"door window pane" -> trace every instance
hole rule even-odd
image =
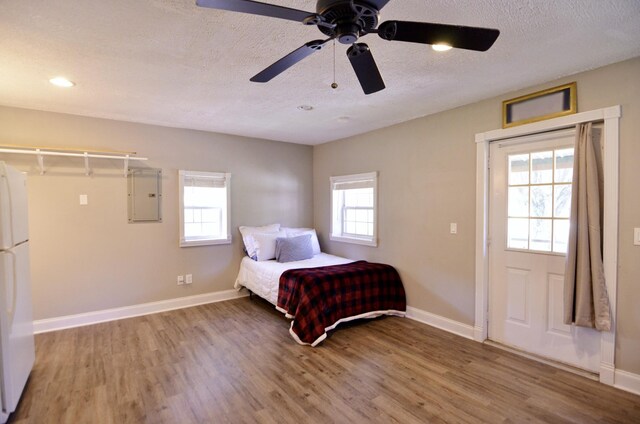
[[[556,219],[552,221],[554,226],[553,231],[554,232],[553,239],[553,251],[559,253],[567,253],[567,248],[569,232],[570,225],[569,220],[563,220]]]
[[[535,217],[552,217],[552,185],[546,185],[544,186],[531,186],[530,216]]]
[[[529,249],[541,251],[551,251],[552,227],[552,221],[545,219],[530,219],[530,232]]]
[[[519,155],[509,155],[509,185],[518,185],[529,184],[529,155],[527,154]]]
[[[554,185],[554,217],[559,218],[569,218],[571,209],[571,198],[572,186],[569,184],[565,184],[561,185]]]
[[[508,218],[508,242],[507,244],[509,248],[520,249],[528,249],[529,229],[529,218]]]
[[[573,172],[574,148],[569,148],[567,149],[561,149],[555,151],[555,171],[554,182],[559,183],[572,182]]]
[[[508,196],[508,213],[509,217],[529,217],[529,186],[523,186],[525,187],[519,186],[521,187],[509,187]]]
[[[531,154],[531,184],[536,184],[553,183],[553,151],[548,151],[546,152],[537,152]]]

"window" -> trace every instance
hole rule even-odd
[[[230,174],[220,173],[202,172],[179,170],[180,224],[180,247],[231,243],[229,219],[229,203]]]
[[[507,248],[513,249],[566,254],[569,230],[569,219],[571,208],[574,148],[564,148],[554,150],[508,155],[508,206]]]
[[[376,229],[377,211],[377,172],[345,176],[331,177],[332,211],[331,240],[348,242],[373,246],[377,246]]]

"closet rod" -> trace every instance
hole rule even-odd
[[[48,151],[37,148],[33,150],[6,148],[0,148],[0,153],[33,155],[37,156],[38,165],[40,169],[40,174],[44,175],[45,171],[44,160],[44,156],[52,156],[79,157],[84,158],[85,170],[85,175],[91,175],[91,170],[89,166],[89,158],[106,159],[114,159],[123,161],[123,175],[127,177],[129,162],[132,161],[145,161],[148,159],[144,157],[131,157],[129,154],[123,153],[116,155],[110,155],[93,153],[91,154],[86,151],[82,153],[78,153],[54,151]]]
[[[141,161],[145,161],[149,159],[142,157],[133,157],[124,154],[120,156],[112,155],[95,154],[81,153],[74,153],[60,152],[37,150],[8,149],[0,148],[0,153],[21,154],[26,154],[48,156],[60,156],[79,157],[83,157],[106,159],[114,159],[135,161],[136,160]]]
[[[130,155],[136,155],[138,152],[131,151],[109,150],[89,149],[79,148],[59,147],[35,146],[31,146],[12,144],[0,143],[0,148],[15,149],[26,150],[24,149],[34,150],[38,149],[47,151],[66,152],[76,152],[98,154],[104,154],[123,155],[121,156]]]

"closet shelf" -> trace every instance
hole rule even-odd
[[[41,175],[45,174],[44,159],[45,156],[53,156],[76,157],[84,158],[85,168],[85,175],[90,175],[91,171],[89,164],[89,158],[102,159],[114,159],[123,161],[123,176],[127,176],[129,161],[144,161],[149,160],[145,157],[132,156],[137,152],[105,151],[97,151],[76,149],[28,147],[11,145],[0,145],[0,153],[36,155]]]

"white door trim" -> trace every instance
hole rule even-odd
[[[488,331],[488,279],[489,265],[488,261],[489,179],[489,147],[491,142],[505,139],[572,127],[584,122],[604,122],[604,173],[605,189],[603,227],[603,257],[606,283],[611,307],[612,319],[611,331],[601,333],[601,347],[600,382],[610,385],[614,385],[615,359],[615,342],[617,286],[619,174],[619,119],[621,115],[621,105],[571,115],[515,127],[476,134],[475,139],[477,151],[476,170],[476,291],[474,339],[481,342],[487,339]]]

